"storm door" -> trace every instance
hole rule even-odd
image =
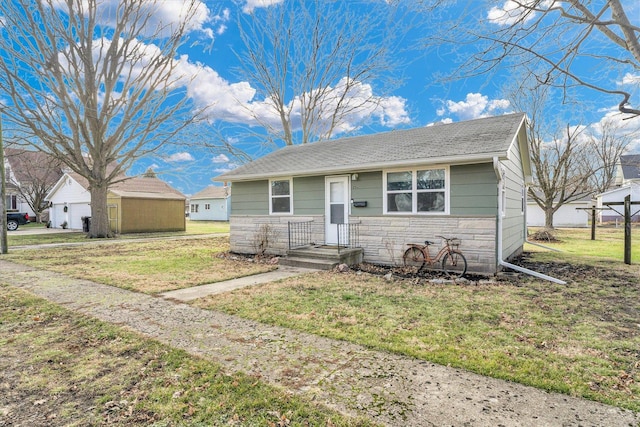
[[[346,225],[348,223],[349,209],[349,176],[337,176],[335,177],[326,177],[325,182],[325,243],[331,245],[343,244],[348,245],[348,235]]]

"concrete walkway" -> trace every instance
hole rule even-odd
[[[220,282],[166,292],[158,295],[167,299],[182,302],[186,302],[214,294],[218,294],[250,286],[279,280],[290,277],[312,272],[318,270],[297,267],[279,266],[278,269],[270,272],[243,277],[222,282]]]
[[[352,415],[365,415],[380,423],[392,426],[638,426],[640,414],[594,402],[485,377],[419,360],[372,350],[356,345],[250,321],[216,312],[199,309],[189,305],[36,269],[0,260],[0,282],[24,289],[77,312],[119,325],[222,365],[227,372],[241,371],[259,377],[266,382]]]

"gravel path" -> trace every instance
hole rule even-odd
[[[215,312],[195,308],[185,304],[39,270],[0,260],[0,282],[24,289],[75,311],[122,326],[225,366],[227,372],[240,371],[259,376],[266,382],[306,396],[348,414],[369,416],[377,422],[393,426],[639,426],[640,414],[593,402],[481,376],[431,363],[382,352],[373,351],[360,346],[266,325]]]

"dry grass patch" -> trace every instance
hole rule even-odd
[[[98,282],[140,292],[151,294],[227,280],[274,270],[274,266],[239,260],[233,260],[223,256],[228,250],[228,237],[202,239],[156,240],[149,242],[128,242],[120,241],[107,244],[52,248],[33,251],[15,250],[2,258],[44,269],[59,272],[77,278],[89,279]]]

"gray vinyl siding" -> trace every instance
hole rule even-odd
[[[497,183],[492,164],[481,164],[454,166],[450,167],[450,191],[451,215],[470,216],[480,216],[495,215],[497,211]],[[383,207],[382,171],[358,173],[358,180],[351,180],[351,198],[355,201],[367,201],[367,207],[361,208],[351,207],[351,214],[355,216],[381,216]],[[312,177],[298,177],[293,179],[293,199],[295,215],[323,215],[325,199],[325,176],[314,176]],[[232,213],[239,215],[261,215],[268,214],[269,207],[268,192],[268,181],[251,181],[233,183]]]
[[[231,199],[231,215],[269,215],[269,180],[260,180],[262,181],[238,182],[234,182],[232,185],[233,196]]]
[[[351,207],[351,214],[355,216],[378,216],[382,215],[383,203],[382,172],[376,172],[358,173],[358,180],[352,180],[351,185],[351,196],[354,201],[367,201],[367,207]]]
[[[502,253],[503,259],[507,259],[521,250],[525,237],[525,217],[522,210],[522,188],[524,184],[524,176],[518,143],[515,143],[510,149],[508,159],[501,162],[505,168],[506,204],[506,211],[503,220],[503,249]]]
[[[293,211],[295,215],[320,215],[324,214],[325,198],[325,180],[324,176],[315,176],[311,177],[302,177],[293,179],[293,197],[294,209]]]
[[[451,206],[450,211],[451,215],[462,215],[495,216],[497,212],[497,195],[498,191],[496,174],[491,163],[485,163],[483,164],[477,164],[454,166],[450,167],[450,200]]]

